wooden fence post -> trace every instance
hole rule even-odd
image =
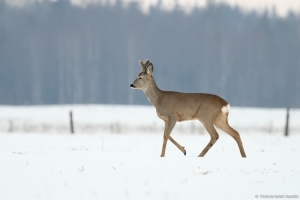
[[[70,130],[72,134],[74,134],[74,130],[73,121],[73,114],[71,110],[69,114],[70,116]]]
[[[13,120],[9,120],[9,127],[8,132],[13,132],[14,127]]]
[[[287,110],[286,121],[285,134],[285,136],[288,136],[289,132],[289,112],[290,108],[288,106]]]

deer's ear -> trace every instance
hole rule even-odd
[[[141,67],[141,72],[146,72],[146,68],[145,65],[142,60],[139,60],[139,64]]]
[[[152,74],[154,69],[152,63],[149,63],[147,67],[147,73],[151,75]]]

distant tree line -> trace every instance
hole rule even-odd
[[[73,6],[67,1],[43,2],[21,8],[11,7],[0,1],[0,104],[19,105],[54,104],[149,104],[142,91],[134,91],[128,88],[139,72],[138,60],[150,59],[154,66],[154,76],[160,89],[187,92],[202,92],[218,94],[228,100],[232,106],[281,107],[300,107],[300,16],[291,13],[285,18],[278,18],[275,13],[259,14],[255,13],[245,14],[238,8],[232,8],[224,4],[210,4],[204,9],[196,9],[188,15],[178,10],[167,12],[153,7],[148,15],[142,14],[134,3],[125,8],[118,3],[114,6],[89,6],[84,9]]]

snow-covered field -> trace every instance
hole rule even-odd
[[[178,123],[172,135],[180,144],[186,147],[187,155],[185,156],[169,141],[165,158],[160,158],[163,124],[156,116],[154,108],[145,106],[94,106],[55,106],[33,107],[0,107],[0,200],[70,199],[74,200],[101,199],[138,199],[182,199],[186,200],[201,199],[243,199],[300,197],[300,149],[299,110],[290,110],[290,136],[283,137],[286,111],[282,109],[266,109],[232,108],[229,121],[240,133],[247,156],[246,160],[241,157],[235,142],[231,137],[219,130],[220,138],[203,159],[197,157],[209,140],[209,135],[203,130],[199,122],[186,122]],[[69,134],[69,110],[73,110],[75,129],[75,134]]]
[[[118,133],[147,132],[159,132],[163,131],[164,125],[163,121],[157,117],[154,106],[133,106],[111,105],[62,105],[60,106],[0,106],[0,132],[17,132],[56,133],[66,133],[70,131],[69,112],[73,111],[74,127],[76,133],[101,133],[105,132]],[[238,108],[232,107],[229,117],[229,123],[241,133],[254,132],[262,132],[272,134],[283,134],[286,122],[286,109],[273,109],[251,108]],[[177,123],[173,131],[185,134],[193,133],[196,134],[206,134],[206,132],[201,124],[197,121],[189,121]],[[300,109],[290,109],[290,133],[300,133]]]

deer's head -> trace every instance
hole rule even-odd
[[[147,88],[153,79],[152,73],[153,71],[153,66],[151,62],[147,59],[144,64],[140,59],[139,63],[141,67],[141,71],[138,76],[136,80],[129,86],[134,89],[138,89],[143,90]]]

